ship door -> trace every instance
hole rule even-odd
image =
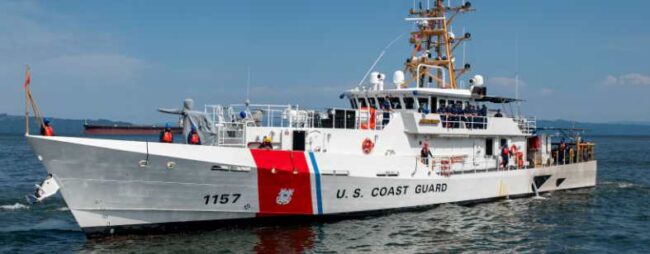
[[[305,149],[306,132],[301,130],[297,130],[293,131],[293,150],[296,151],[304,151]]]

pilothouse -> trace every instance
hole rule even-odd
[[[192,100],[186,100],[182,109],[162,109],[158,111],[180,115],[183,126],[184,143],[113,140],[83,137],[43,136],[27,134],[27,139],[51,176],[47,181],[56,184],[81,228],[90,236],[187,227],[231,220],[270,218],[281,216],[314,216],[347,215],[456,202],[476,202],[496,199],[530,196],[545,192],[595,186],[597,165],[593,152],[594,146],[577,135],[568,135],[561,141],[537,127],[535,118],[515,114],[504,106],[519,100],[489,95],[489,86],[481,75],[470,76],[471,64],[459,62],[453,55],[458,46],[473,38],[468,32],[458,37],[449,29],[457,16],[474,10],[469,2],[453,7],[440,0],[434,0],[410,10],[406,20],[416,24],[408,39],[412,52],[404,62],[403,69],[392,72],[390,77],[379,71],[369,71],[368,81],[342,93],[340,98],[349,101],[349,107],[320,110],[305,109],[295,105],[272,105],[247,103],[236,105],[205,105],[203,109],[196,109]]]

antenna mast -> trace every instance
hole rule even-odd
[[[520,94],[519,87],[519,37],[517,33],[515,40],[515,98],[517,101],[517,116],[520,116],[521,112],[521,104],[519,100],[520,98],[519,92]]]
[[[436,82],[438,88],[449,88],[454,89],[458,88],[457,78],[464,74],[470,69],[471,65],[466,64],[460,69],[456,69],[453,54],[454,49],[463,42],[470,39],[471,35],[469,33],[465,33],[462,38],[456,38],[454,34],[448,30],[457,14],[475,10],[471,8],[471,2],[466,2],[460,6],[455,7],[449,6],[445,6],[443,0],[434,0],[433,6],[429,6],[429,0],[427,0],[427,8],[423,10],[423,5],[420,1],[418,5],[418,10],[411,9],[409,13],[410,17],[406,19],[412,21],[416,21],[417,26],[417,30],[411,33],[410,43],[414,45],[414,49],[410,58],[406,60],[405,66],[405,70],[411,74],[411,79],[409,82],[415,81],[420,86],[424,86],[425,81],[428,77],[428,83]]]

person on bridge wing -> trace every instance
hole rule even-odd
[[[44,118],[43,121],[43,125],[42,125],[40,130],[40,134],[44,136],[54,136],[53,128],[52,128],[50,124],[50,120],[48,118]]]
[[[200,137],[197,131],[195,126],[192,126],[190,133],[189,132],[187,143],[190,144],[196,145],[200,145],[201,143]]]
[[[427,141],[425,141],[422,146],[421,153],[420,155],[422,163],[428,166],[429,166],[429,157],[433,158],[433,156],[429,148],[429,145]]]
[[[160,136],[160,142],[163,143],[173,143],[173,134],[170,127],[169,128],[169,124],[165,124],[165,128],[161,131]]]

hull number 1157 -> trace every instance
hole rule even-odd
[[[241,196],[241,194],[235,193],[231,194],[224,194],[206,195],[202,198],[204,198],[205,205],[212,204],[229,204],[227,203],[235,204]]]

